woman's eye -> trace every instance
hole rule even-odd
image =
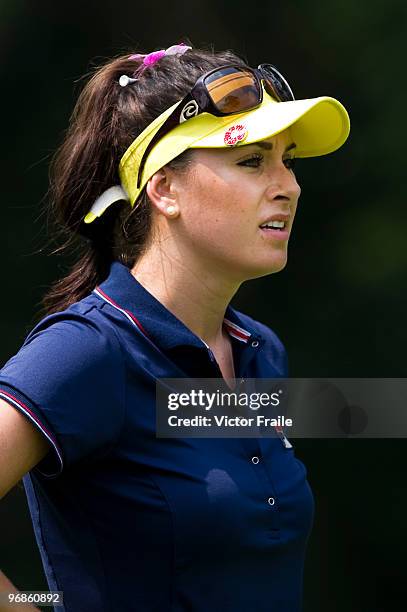
[[[293,157],[289,157],[291,158],[286,158],[283,162],[288,169],[293,170],[295,165],[296,159]]]
[[[238,163],[238,165],[241,165],[249,167],[259,167],[263,160],[263,156],[261,155],[257,155],[257,154],[250,157],[250,158]]]

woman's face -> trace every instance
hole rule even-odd
[[[184,254],[190,253],[192,259],[203,259],[210,272],[216,272],[239,282],[279,271],[286,265],[288,242],[301,190],[297,182],[291,166],[295,151],[289,129],[275,136],[259,143],[227,149],[193,149],[193,163],[186,175],[175,178],[174,191],[180,214],[172,228],[177,234],[176,239]],[[284,222],[284,228],[269,229],[261,226],[273,220]]]

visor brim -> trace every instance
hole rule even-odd
[[[333,98],[325,97],[277,103],[267,95],[261,106],[248,112],[235,116],[233,122],[228,116],[228,123],[217,130],[201,138],[193,143],[189,148],[214,148],[227,147],[224,141],[225,132],[236,123],[243,124],[247,131],[247,135],[241,144],[246,145],[272,137],[290,127],[292,138],[296,144],[295,157],[309,157],[325,155],[338,149],[347,139],[350,129],[350,123],[348,113],[341,103]]]

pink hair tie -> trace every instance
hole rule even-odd
[[[165,50],[161,50],[159,51],[153,52],[145,56],[143,62],[144,66],[150,66],[154,64],[157,61],[166,55],[166,51]]]
[[[143,66],[151,66],[164,56],[169,55],[180,55],[184,54],[188,50],[193,48],[182,43],[177,45],[173,45],[165,50],[164,49],[150,53],[146,55],[136,54],[129,56],[128,60],[138,60],[143,58]]]

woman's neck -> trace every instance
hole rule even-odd
[[[230,301],[240,285],[222,280],[207,267],[198,266],[196,262],[184,261],[180,258],[170,257],[157,249],[151,249],[136,262],[131,271],[134,277],[157,299],[195,334],[212,348],[223,345],[224,341],[222,327],[225,311]]]

